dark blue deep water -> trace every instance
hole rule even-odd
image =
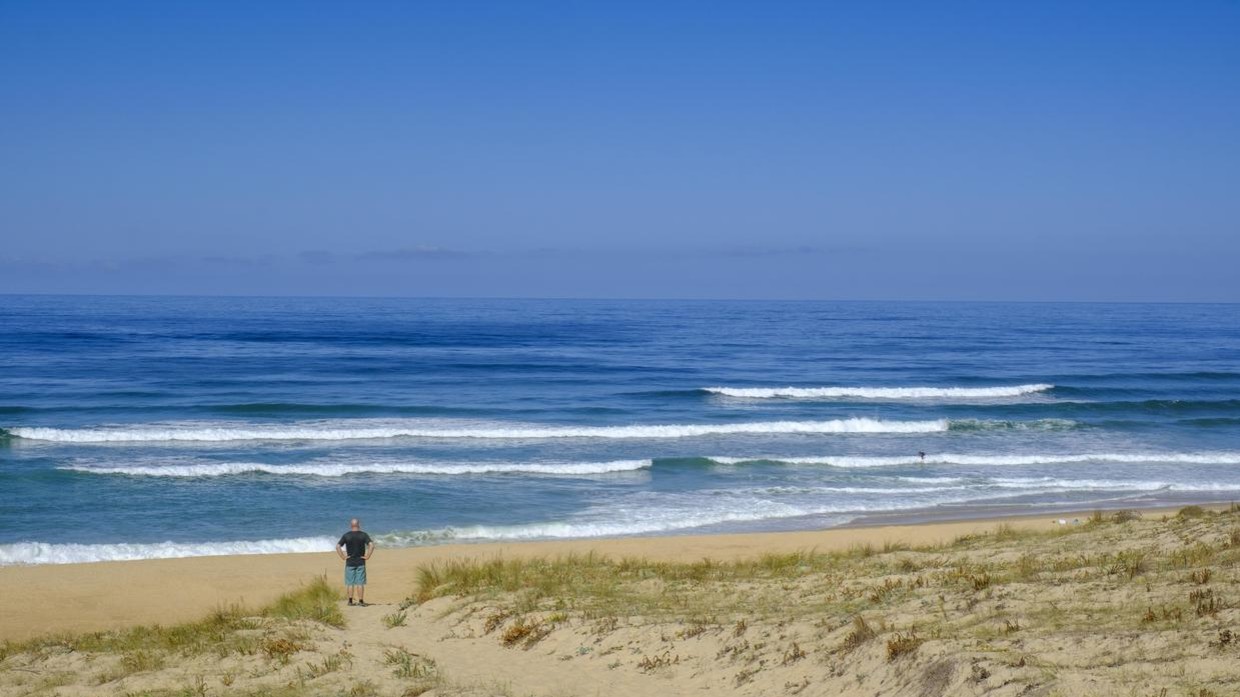
[[[875,515],[923,517],[1240,499],[1240,305],[874,303],[86,297],[0,297],[0,563],[39,563],[202,554],[327,550],[350,516],[358,516],[382,544],[817,528]]]

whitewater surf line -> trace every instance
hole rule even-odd
[[[995,466],[1028,466],[1048,464],[1110,463],[1131,464],[1177,464],[1240,465],[1240,452],[1223,451],[1217,452],[1174,453],[1094,453],[1072,454],[1031,454],[1027,455],[927,453],[924,459],[915,454],[904,456],[829,456],[795,457],[710,457],[705,459],[722,465],[735,465],[754,462],[768,462],[801,465],[824,465],[843,468],[858,468],[926,465]]]
[[[705,392],[723,396],[750,399],[833,399],[852,398],[882,400],[905,400],[928,399],[940,400],[959,399],[983,399],[1017,397],[1051,390],[1055,385],[1038,383],[1012,386],[978,387],[875,387],[853,386],[823,387],[706,387],[701,389]]]
[[[1048,478],[993,479],[968,487],[933,487],[904,489],[868,487],[769,487],[750,491],[730,492],[731,496],[694,499],[674,508],[656,507],[638,511],[606,508],[582,518],[511,525],[471,525],[373,534],[382,547],[413,547],[458,542],[515,541],[558,539],[584,539],[688,532],[715,525],[758,522],[818,516],[815,526],[841,524],[867,513],[914,510],[947,504],[962,504],[980,500],[1007,499],[1038,491],[1123,492],[1149,492],[1159,490],[1194,492],[1240,492],[1240,485],[1208,485],[1154,481],[1092,480],[1067,480]],[[301,537],[295,538],[198,542],[48,543],[36,541],[0,544],[0,566],[84,563],[165,558],[327,552],[333,548],[335,537]],[[855,498],[844,501],[814,503],[771,500],[770,496],[799,493],[814,499],[831,492],[849,494]],[[923,498],[892,501],[886,498],[896,493],[921,494]],[[857,497],[878,495],[883,501],[866,503]],[[957,496],[933,496],[957,491]],[[993,489],[1009,492],[998,496]]]
[[[623,460],[621,461],[574,463],[310,463],[280,465],[239,462],[106,467],[73,465],[56,468],[61,470],[101,475],[115,475],[186,478],[231,476],[250,474],[291,475],[337,477],[353,474],[405,474],[438,475],[501,474],[588,475],[635,471],[651,467],[652,460]]]
[[[208,556],[261,555],[288,553],[327,552],[333,549],[336,539],[324,537],[295,538],[242,541],[200,542],[109,543],[91,544],[28,542],[0,544],[0,565],[57,564]]]
[[[522,425],[440,426],[386,424],[380,425],[359,425],[336,422],[239,426],[229,425],[208,426],[171,424],[156,426],[85,428],[67,429],[39,427],[20,427],[7,429],[12,436],[32,440],[73,443],[206,441],[290,440],[297,441],[390,439],[399,437],[457,439],[545,439],[568,438],[625,439],[662,439],[735,434],[837,434],[860,433],[929,433],[949,430],[948,420],[894,421],[865,418],[848,418],[823,421],[783,421],[740,423],[604,426],[544,426]]]
[[[1036,490],[1053,489],[1063,491],[1157,491],[1161,490],[1187,492],[1229,492],[1240,491],[1240,485],[1191,483],[1179,482],[1134,480],[1079,480],[1045,477],[1041,478],[997,478],[988,481],[983,485],[1009,489]]]

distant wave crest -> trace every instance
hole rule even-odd
[[[921,465],[1000,466],[1029,466],[1047,464],[1077,464],[1094,463],[1240,465],[1240,452],[1216,452],[1174,453],[1099,453],[1007,455],[928,453],[924,460],[915,454],[907,456],[842,456],[798,457],[711,457],[706,459],[721,464],[731,465],[762,461],[802,465],[824,465],[845,468],[859,468]]]
[[[59,469],[92,474],[188,478],[256,474],[334,477],[363,473],[386,474],[454,475],[515,473],[557,475],[587,475],[634,471],[650,467],[651,460],[623,460],[606,462],[566,463],[449,463],[317,462],[283,465],[262,463],[230,462],[109,467],[85,466],[66,466]]]
[[[850,398],[880,400],[916,400],[920,399],[941,400],[968,400],[1017,397],[1054,389],[1054,385],[1040,383],[1010,386],[976,387],[874,387],[852,386],[816,387],[760,387],[752,388],[730,387],[710,387],[702,388],[704,392],[730,397],[752,399],[841,399]]]
[[[865,418],[848,418],[823,421],[790,421],[700,424],[589,426],[550,426],[513,424],[456,425],[328,422],[258,425],[226,424],[178,424],[70,429],[35,427],[9,428],[12,435],[23,439],[75,443],[282,440],[329,440],[388,439],[401,437],[459,439],[543,439],[566,438],[631,439],[660,439],[735,434],[922,433],[948,430],[947,420],[894,421]]]

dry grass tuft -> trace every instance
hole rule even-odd
[[[873,603],[878,604],[887,600],[897,589],[901,589],[904,585],[902,580],[888,578],[880,585],[871,590],[868,596],[869,600]]]
[[[1145,553],[1138,550],[1125,550],[1117,554],[1113,562],[1108,567],[1106,572],[1110,575],[1120,575],[1132,579],[1147,570],[1148,566]]]
[[[699,618],[695,618],[689,621],[688,625],[678,632],[677,636],[682,639],[690,639],[698,637],[710,630],[719,626],[711,621]]]
[[[853,619],[851,631],[846,636],[841,647],[842,652],[846,653],[850,652],[873,639],[876,635],[875,631],[866,621],[863,617],[858,616]]]
[[[1215,594],[1212,589],[1206,588],[1193,591],[1189,593],[1189,603],[1193,606],[1198,617],[1212,616],[1217,615],[1219,611],[1223,609],[1223,603]]]
[[[269,659],[278,661],[283,664],[287,664],[295,653],[305,650],[309,647],[305,644],[290,638],[284,637],[274,637],[264,641],[261,648],[264,655]]]
[[[501,642],[508,647],[513,647],[519,644],[528,650],[552,632],[554,628],[538,621],[527,622],[524,618],[520,618],[502,633]]]
[[[975,592],[981,591],[991,586],[994,580],[990,573],[983,572],[975,575],[971,574],[966,578]]]
[[[661,654],[653,656],[644,656],[637,664],[638,669],[647,673],[672,666],[680,663],[680,655],[673,656],[670,651],[666,651]]]
[[[911,630],[907,633],[903,634],[897,632],[886,643],[887,659],[890,662],[913,653],[920,647],[924,640],[916,635],[915,631]]]
[[[791,646],[784,653],[782,658],[781,665],[787,666],[806,658],[808,654],[803,650],[797,642],[793,642]]]
[[[1189,581],[1198,585],[1204,585],[1208,584],[1212,576],[1212,571],[1209,567],[1192,571],[1189,576]]]

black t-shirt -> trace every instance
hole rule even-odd
[[[364,556],[367,546],[371,544],[371,538],[367,533],[360,531],[353,531],[351,530],[343,535],[340,539],[337,546],[345,546],[347,557],[346,566],[365,566],[365,561]]]

